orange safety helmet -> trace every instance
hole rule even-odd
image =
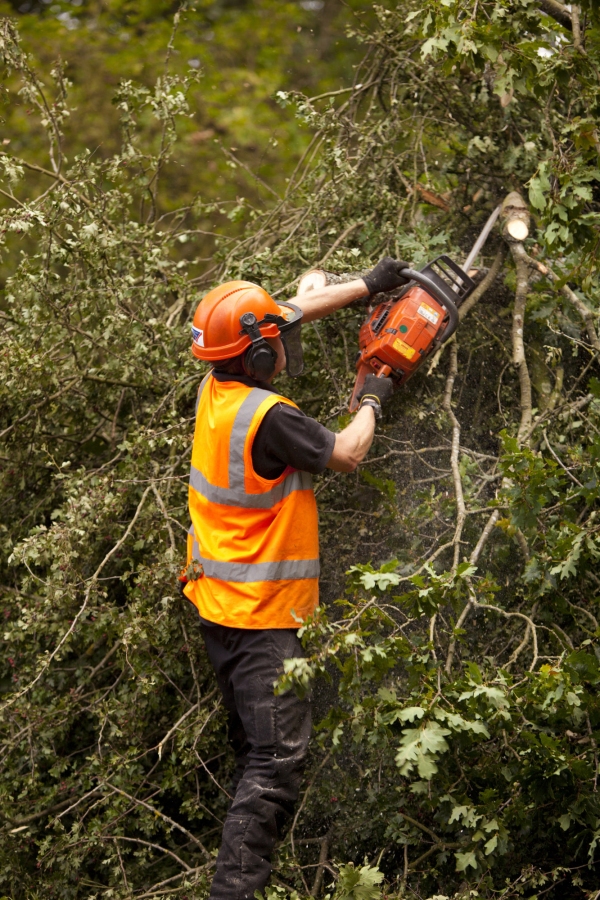
[[[277,317],[282,315],[282,310],[266,291],[259,286],[247,281],[238,280],[225,283],[208,292],[197,307],[193,320],[192,331],[193,336],[192,353],[199,359],[211,361],[228,359],[240,355],[251,343],[250,336],[241,330],[240,319],[243,313],[253,312],[259,322],[269,313]],[[260,325],[260,332],[263,337],[276,337],[281,334],[277,324],[275,321]]]
[[[232,358],[240,355],[253,344],[257,350],[261,345],[266,346],[265,338],[281,337],[284,344],[288,374],[293,377],[302,372],[302,350],[299,336],[302,311],[293,304],[276,302],[263,288],[251,282],[239,280],[225,283],[208,292],[197,307],[192,324],[192,352],[197,358],[213,362]]]

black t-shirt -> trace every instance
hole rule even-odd
[[[279,402],[266,413],[259,427],[253,443],[252,452],[252,460],[254,469],[261,477],[272,480],[278,478],[288,466],[314,474],[319,474],[325,469],[333,451],[335,440],[335,434],[315,420],[299,410],[284,403]],[[235,381],[251,387],[257,387],[274,393],[278,393],[272,386],[265,382],[259,382],[245,376],[213,372],[213,376],[220,382]]]

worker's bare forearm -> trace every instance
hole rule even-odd
[[[362,279],[357,279],[343,284],[331,285],[317,289],[293,298],[289,301],[300,307],[303,313],[303,322],[309,322],[323,317],[347,305],[353,301],[367,296],[368,292],[365,283]]]
[[[357,466],[366,456],[372,444],[375,428],[375,414],[372,406],[363,406],[357,413],[353,421],[343,431],[336,435],[336,439],[333,451],[327,467],[337,472],[353,472]]]

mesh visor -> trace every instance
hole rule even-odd
[[[286,358],[286,371],[289,377],[297,377],[303,372],[304,364],[301,340],[301,323],[303,314],[300,308],[290,303],[278,303],[281,318],[285,321],[278,323],[281,339],[284,346]]]

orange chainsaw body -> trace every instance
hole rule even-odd
[[[369,311],[369,317],[362,325],[359,334],[359,353],[356,364],[358,374],[349,407],[352,413],[359,407],[359,398],[367,374],[375,374],[379,377],[390,377],[397,387],[405,383],[435,349],[450,338],[459,324],[458,308],[474,288],[475,284],[465,271],[445,255],[441,255],[419,271],[408,268],[403,269],[404,276],[410,280],[400,295],[383,301]]]
[[[421,287],[415,284],[399,300],[388,300],[376,306],[369,317],[360,328],[359,337],[360,352],[356,365],[358,373],[350,404],[350,411],[356,410],[359,404],[357,398],[363,386],[366,375],[373,373],[379,375],[390,375],[397,387],[407,381],[432,351],[448,320],[446,309]]]

